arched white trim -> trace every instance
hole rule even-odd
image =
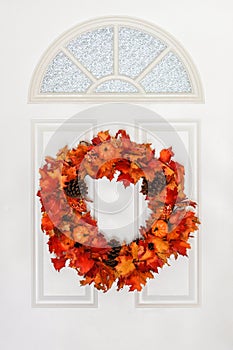
[[[102,84],[103,83],[112,80],[119,80],[127,82],[134,86],[139,92],[143,94],[144,91],[141,86],[137,81],[125,76],[117,75],[111,75],[110,77],[108,76],[100,79],[93,83],[87,91],[87,94],[90,94],[95,92],[95,88]]]
[[[170,34],[158,27],[143,20],[127,17],[102,17],[85,22],[76,26],[60,36],[44,53],[33,74],[29,90],[28,103],[67,102],[90,102],[113,101],[156,102],[204,102],[204,98],[202,86],[199,74],[191,58],[184,48]],[[133,79],[124,75],[119,75],[118,29],[120,27],[125,27],[143,31],[149,34],[164,43],[166,47],[156,58],[145,67],[140,74]],[[109,27],[113,28],[113,74],[100,79],[95,76],[75,57],[70,52],[66,47],[68,43],[76,38],[80,35],[93,30],[100,29],[104,27]],[[179,93],[175,92],[163,93],[165,92],[147,93],[140,82],[164,57],[168,52],[172,52],[178,57],[185,69],[191,86],[191,91]],[[63,52],[85,75],[91,85],[85,91],[79,92],[41,92],[42,81],[50,63],[59,52]],[[99,85],[103,81],[111,80],[118,79],[130,82],[138,89],[139,93],[95,93],[93,88]]]

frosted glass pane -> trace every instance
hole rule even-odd
[[[94,30],[83,34],[73,40],[67,45],[67,49],[92,73],[95,77],[100,78],[109,75],[113,73],[113,28],[109,27]]]
[[[191,84],[187,73],[183,64],[179,58],[173,52],[169,52],[140,82],[143,87],[147,93],[188,93],[192,91]]]
[[[42,93],[47,93],[49,92],[54,93],[61,92],[59,93],[81,92],[85,92],[91,84],[91,82],[85,74],[81,72],[79,68],[67,57],[64,53],[60,52],[55,57],[49,65],[42,81],[41,90]]]
[[[150,34],[133,28],[121,27],[119,30],[119,73],[133,78],[137,77],[167,46],[164,43],[151,35]]]

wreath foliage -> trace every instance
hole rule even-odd
[[[90,142],[81,141],[76,148],[70,149],[66,146],[58,152],[56,158],[46,157],[44,166],[40,170],[40,189],[38,193],[41,202],[42,220],[41,225],[42,229],[48,236],[49,252],[55,254],[51,261],[58,272],[67,265],[76,270],[79,276],[82,276],[81,285],[93,284],[99,290],[108,291],[116,280],[118,290],[127,285],[130,291],[141,290],[147,279],[154,278],[154,273],[158,273],[158,269],[167,263],[170,256],[187,255],[187,251],[190,247],[189,238],[198,228],[199,221],[195,213],[196,203],[187,199],[184,190],[184,167],[172,159],[173,153],[171,148],[161,150],[158,159],[150,144],[141,144],[131,141],[130,137],[125,130],[120,130],[113,136],[107,131],[99,132],[95,138]],[[85,180],[87,175],[96,180],[105,177],[111,181],[117,174],[117,181],[122,182],[125,187],[136,184],[141,179],[141,192],[144,196],[151,213],[144,227],[140,228],[139,237],[128,244],[122,243],[115,239],[108,240],[98,229],[98,224],[88,209],[88,190]]]

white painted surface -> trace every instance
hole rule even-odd
[[[232,102],[233,46],[231,41],[233,8],[231,0],[215,1],[168,1],[146,0],[141,4],[130,0],[108,1],[104,0],[83,2],[74,0],[62,1],[53,0],[36,2],[14,0],[1,3],[1,42],[2,48],[1,63],[1,136],[0,140],[2,153],[1,172],[1,195],[0,199],[1,213],[1,334],[0,341],[1,349],[8,350],[54,349],[61,350],[69,348],[92,349],[127,349],[158,348],[179,350],[190,349],[233,350],[232,322],[233,296],[232,248],[233,240],[231,224],[232,210],[232,139],[231,135],[233,107]],[[131,294],[122,291],[116,299],[114,292],[99,295],[99,308],[31,308],[31,236],[31,198],[30,130],[31,118],[67,118],[88,107],[87,105],[67,104],[27,105],[28,86],[34,68],[44,50],[58,35],[79,22],[93,17],[112,14],[134,16],[151,21],[173,34],[183,45],[191,55],[201,74],[206,96],[206,104],[151,104],[147,106],[169,120],[200,120],[200,148],[201,154],[199,172],[200,177],[202,236],[201,262],[202,296],[201,305],[195,308],[136,308]]]

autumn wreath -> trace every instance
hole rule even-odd
[[[82,286],[93,283],[96,288],[105,292],[110,289],[116,280],[118,291],[126,285],[130,286],[130,291],[136,290],[140,291],[148,278],[154,278],[154,274],[167,262],[170,256],[187,255],[187,250],[190,246],[188,240],[192,232],[197,230],[199,222],[194,209],[197,204],[187,199],[184,190],[184,166],[172,160],[173,153],[171,148],[161,150],[159,158],[155,158],[155,153],[150,144],[139,144],[132,141],[125,130],[119,130],[115,136],[111,136],[109,131],[99,132],[90,143],[82,140],[77,147],[69,150],[67,146],[58,152],[56,158],[46,157],[45,164],[40,170],[40,189],[38,193],[41,202],[42,220],[42,229],[48,236],[49,251],[54,254],[52,262],[56,270],[68,266],[76,270],[79,276],[85,277],[80,282]],[[105,177],[111,181],[117,173],[117,180],[123,183],[125,187],[141,181],[141,191],[151,211],[145,226],[140,228],[140,237],[129,243],[121,243],[115,239],[107,240],[103,233],[99,232],[97,222],[91,215],[88,209],[88,190],[85,180],[87,174],[94,179],[99,179]]]

